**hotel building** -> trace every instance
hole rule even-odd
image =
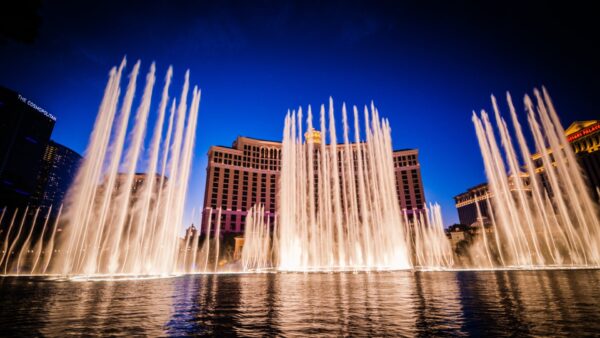
[[[589,121],[574,121],[565,131],[565,136],[570,143],[575,153],[576,157],[586,179],[591,192],[597,199],[600,188],[600,120],[591,120]],[[478,221],[476,202],[479,202],[479,207],[484,218],[490,217],[487,205],[487,201],[491,196],[487,183],[484,183],[468,189],[467,191],[454,197],[456,206],[459,216],[459,220],[461,224],[470,225]],[[534,154],[532,157],[536,169],[536,173],[540,174],[541,182],[551,195],[548,182],[543,170],[542,160],[540,154]]]
[[[491,194],[490,194],[487,182],[470,188],[465,192],[454,197],[455,203],[458,213],[460,224],[467,225],[472,225],[478,221],[478,207],[482,217],[489,218],[489,209],[487,205],[488,200]]]
[[[51,134],[55,124],[56,118],[45,110],[20,94],[6,88],[0,87],[0,209],[4,207],[14,208],[18,207],[22,208],[27,205],[35,192],[37,183],[37,177],[43,161],[43,157]]]
[[[212,146],[209,150],[202,220],[202,229],[207,229],[210,214],[212,231],[218,222],[216,209],[221,208],[221,233],[243,233],[247,211],[254,205],[259,203],[264,205],[266,217],[270,217],[270,224],[274,224],[277,207],[278,184],[281,168],[281,143],[240,136],[233,143],[231,147],[219,146]],[[402,209],[406,209],[410,217],[415,210],[419,211],[423,209],[425,202],[417,149],[412,149],[393,151],[394,170],[396,175],[396,187],[399,203]],[[315,130],[311,136],[316,142],[320,142],[320,137]]]
[[[35,206],[46,207],[52,206],[53,213],[57,212],[64,199],[67,192],[76,175],[82,156],[76,152],[65,146],[50,140],[47,144],[43,158],[41,167],[38,174],[37,183],[37,187],[30,203]]]
[[[565,133],[567,140],[571,143],[579,164],[588,181],[589,186],[593,194],[597,197],[600,186],[600,120],[590,120],[588,121],[577,121],[573,123],[566,129]]]

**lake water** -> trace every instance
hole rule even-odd
[[[0,277],[0,336],[133,335],[158,336],[212,335],[223,336],[432,336],[510,336],[576,336],[600,334],[600,270],[557,270],[553,271],[440,272],[403,272],[312,274],[295,273],[228,275],[202,275],[150,280],[74,282],[22,277]]]

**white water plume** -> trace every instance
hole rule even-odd
[[[364,108],[364,133],[366,141],[361,141],[358,108],[354,106],[354,143],[350,142],[346,106],[342,107],[344,143],[338,147],[332,99],[327,116],[322,105],[320,113],[321,134],[314,134],[312,110],[309,105],[306,121],[307,141],[303,141],[303,119],[302,108],[286,115],[282,149],[282,169],[280,181],[278,227],[277,269],[294,271],[406,269],[411,267],[408,247],[395,186],[393,167],[390,128],[387,119],[380,119],[378,112],[372,104],[370,109]]]
[[[473,114],[473,120],[483,158],[492,198],[490,205],[494,236],[479,236],[484,243],[479,243],[473,247],[483,247],[478,254],[472,253],[473,265],[481,267],[511,267],[528,268],[543,267],[600,266],[600,222],[597,205],[592,198],[576,159],[548,93],[544,88],[543,92],[534,91],[536,104],[527,94],[524,101],[529,127],[537,155],[533,155],[529,148],[510,95],[506,94],[513,130],[513,137],[493,96],[492,101],[496,126],[495,130],[487,112],[482,111],[480,115]],[[534,156],[541,161],[542,167],[537,167],[533,160]],[[500,135],[500,146],[497,140],[496,132]],[[512,138],[516,137],[516,147]]]
[[[173,71],[171,67],[167,70],[147,155],[144,148],[152,102],[156,68],[152,63],[146,76],[144,88],[135,115],[131,116],[141,63],[137,62],[131,71],[125,94],[120,101],[121,80],[126,64],[125,58],[120,66],[112,68],[83,162],[67,195],[64,212],[60,211],[51,224],[49,209],[43,222],[38,222],[39,207],[32,214],[27,208],[16,226],[18,210],[13,213],[8,232],[16,231],[16,235],[7,234],[4,238],[2,260],[5,274],[55,273],[65,275],[168,275],[175,272],[180,247],[178,234],[181,228],[194,146],[200,95],[198,88],[193,87],[191,100],[188,107],[189,71],[185,75],[183,87],[176,112],[173,99],[166,135],[163,133],[169,99],[169,92]],[[139,173],[140,163],[145,163],[144,173]],[[16,256],[13,252],[18,245],[19,250]],[[35,239],[36,232],[41,234]],[[24,235],[25,227],[29,231]]]
[[[265,216],[264,209],[264,205],[254,205],[248,212],[246,219],[244,237],[244,243],[241,257],[242,271],[258,271],[271,268],[273,267],[273,253],[271,224],[268,217]],[[267,221],[265,222],[266,217]]]
[[[454,267],[454,254],[444,229],[440,204],[432,204],[423,212],[417,213],[413,221],[409,223],[406,211],[404,213],[407,224],[411,224],[409,232],[413,237],[411,241],[413,246],[414,263],[415,267],[429,269],[442,269]]]

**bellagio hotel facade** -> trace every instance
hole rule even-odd
[[[246,215],[249,209],[256,204],[264,204],[265,216],[270,218],[270,224],[274,224],[276,216],[278,185],[281,168],[281,142],[276,142],[240,136],[233,143],[231,147],[213,146],[209,149],[205,191],[202,218],[202,232],[207,231],[209,219],[211,232],[215,230],[215,226],[219,223],[217,210],[221,210],[220,217],[221,233],[243,233]],[[406,209],[410,218],[413,212],[419,212],[423,210],[425,202],[417,149],[406,149],[393,151],[394,170],[396,178],[396,188],[401,209]]]

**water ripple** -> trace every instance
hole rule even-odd
[[[0,277],[0,336],[61,336],[72,335],[121,336],[308,336],[539,336],[594,335],[600,332],[600,270],[575,270],[570,271],[500,271],[408,272],[310,274],[290,273],[278,274],[183,276],[175,278],[132,281],[61,282],[45,280],[40,277],[24,278]]]

